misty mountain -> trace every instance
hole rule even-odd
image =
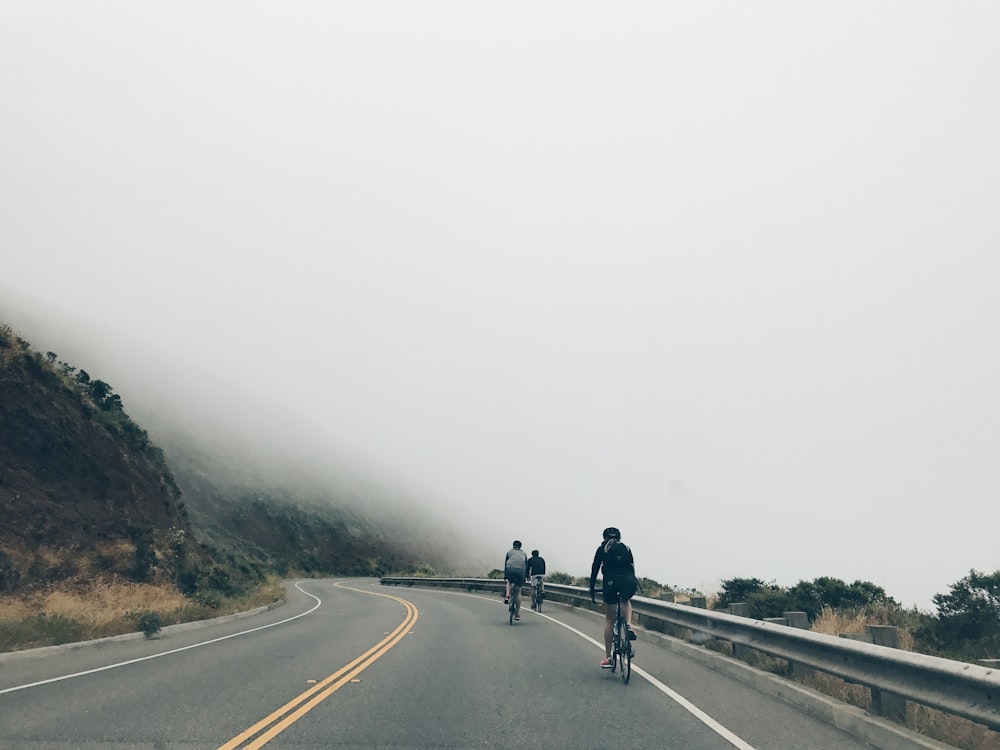
[[[123,377],[128,393],[70,364],[63,352],[41,353],[11,329],[5,335],[0,414],[0,487],[7,589],[35,581],[110,572],[133,576],[136,556],[166,561],[183,538],[189,577],[222,571],[234,581],[259,578],[263,573],[368,574],[410,570],[423,565],[449,571],[467,564],[474,556],[456,546],[457,535],[440,516],[402,491],[401,485],[322,436],[315,426],[231,388],[222,388],[196,371],[187,372],[109,338],[98,355],[81,343],[84,337],[47,336],[52,327],[22,321],[49,345],[58,338],[91,368]],[[120,559],[110,560],[107,545],[118,545]],[[86,551],[73,556],[52,551]],[[96,400],[90,387],[99,381]],[[89,382],[77,380],[85,372]]]

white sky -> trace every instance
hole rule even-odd
[[[84,314],[289,406],[422,487],[489,546],[499,565],[512,537],[541,549],[552,567],[584,575],[604,525],[620,525],[642,574],[676,586],[710,589],[722,578],[753,576],[787,585],[822,575],[874,581],[903,603],[923,607],[971,569],[1000,569],[1000,7],[994,2],[349,2],[59,2],[0,0],[0,287]]]

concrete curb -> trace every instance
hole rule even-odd
[[[86,641],[0,653],[0,664],[42,657],[65,652],[88,648],[98,649],[108,644],[148,638],[141,632],[134,632]],[[286,599],[282,598],[276,602],[250,610],[205,620],[198,620],[167,626],[161,629],[159,634],[149,640],[155,640],[170,634],[205,628],[215,625],[249,617],[269,611],[284,604]]]
[[[703,647],[637,626],[638,645],[648,644],[668,649],[751,686],[757,691],[773,697],[798,709],[882,750],[955,750],[954,746],[932,739],[846,703],[771,673]],[[547,600],[546,606],[554,605],[603,618],[603,614],[583,607]]]

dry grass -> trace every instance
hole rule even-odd
[[[164,625],[210,618],[254,608],[278,601],[283,594],[280,582],[272,579],[264,583],[245,596],[222,600],[218,606],[207,606],[184,596],[174,586],[158,584],[139,584],[115,578],[96,580],[71,580],[23,595],[0,596],[0,650],[14,650],[103,637],[137,631],[139,618],[145,613],[156,613]]]
[[[1000,750],[1000,734],[974,722],[933,709],[907,702],[904,724],[909,729],[947,744],[960,750]],[[888,613],[877,610],[853,615],[844,615],[825,608],[812,626],[812,631],[832,635],[864,633],[867,625],[882,625],[891,624],[888,620]],[[833,676],[820,673],[811,673],[801,681],[808,686],[842,701],[866,710],[871,710],[871,693],[868,688],[846,682]],[[911,631],[900,627],[898,631],[901,650],[913,651],[914,641]]]
[[[923,706],[908,704],[906,714],[905,725],[912,730],[946,743],[960,750],[1000,750],[1000,734],[982,725]]]
[[[125,581],[102,581],[77,582],[68,586],[54,587],[22,597],[0,597],[0,620],[17,620],[40,614],[63,617],[100,630],[109,624],[126,619],[129,614],[140,611],[155,611],[165,615],[176,612],[191,603],[173,587],[132,583]]]
[[[824,608],[819,616],[810,627],[812,631],[831,635],[852,634],[861,634],[866,632],[866,625],[892,625],[887,609],[875,608],[865,612],[861,612],[851,615],[841,614],[829,608]],[[908,651],[914,651],[914,640],[911,632],[904,628],[898,628],[899,648]]]

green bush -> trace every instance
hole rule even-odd
[[[1000,653],[1000,570],[990,574],[971,570],[969,574],[954,584],[948,594],[935,594],[933,601],[938,610],[938,618],[931,628],[925,630],[920,634],[931,639],[943,653],[964,659],[992,658]]]
[[[723,609],[734,603],[742,602],[748,604],[751,618],[781,617],[785,611],[805,611],[812,622],[826,608],[842,612],[858,612],[875,608],[899,609],[900,605],[881,588],[870,582],[856,581],[850,584],[832,577],[820,577],[810,581],[801,581],[787,590],[773,582],[766,583],[758,578],[734,578],[722,582],[722,588],[716,608]]]
[[[153,638],[162,630],[162,618],[159,613],[151,611],[139,613],[135,616],[138,630],[144,633],[147,639]]]
[[[559,571],[554,571],[554,572],[546,574],[546,581],[555,584],[572,585],[573,581],[573,577],[567,573]]]

